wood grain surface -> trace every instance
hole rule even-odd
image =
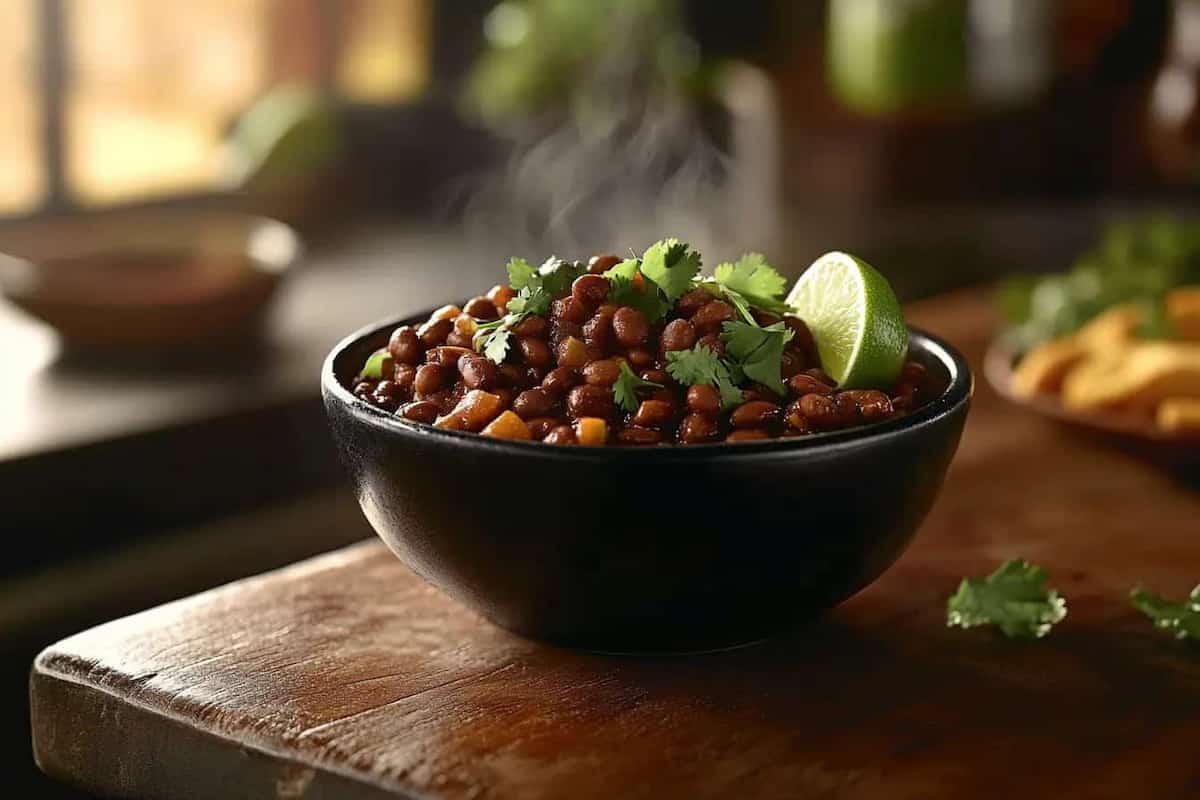
[[[976,407],[941,498],[910,551],[877,583],[811,627],[755,647],[713,655],[667,658],[623,658],[549,648],[495,629],[426,587],[378,544],[361,545],[105,625],[56,644],[37,660],[32,680],[34,746],[44,770],[101,794],[137,798],[617,798],[1112,798],[1200,798],[1200,650],[1165,639],[1127,605],[1126,594],[1138,580],[1179,596],[1200,580],[1200,495],[1175,476],[1002,403],[980,382]],[[1070,604],[1068,618],[1044,641],[1011,643],[984,631],[948,630],[943,602],[963,574],[984,573],[1012,555],[1043,563]],[[959,343],[978,367],[993,322],[983,293],[966,291],[911,308],[912,320]]]

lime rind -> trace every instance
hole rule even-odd
[[[824,369],[844,388],[886,388],[894,384],[907,354],[908,336],[899,302],[886,279],[866,262],[846,253],[832,252],[820,257],[801,277],[787,297],[787,302],[808,324],[814,336]]]

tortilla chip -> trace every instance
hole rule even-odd
[[[1175,335],[1182,340],[1200,341],[1200,286],[1191,286],[1174,290],[1167,295],[1166,302],[1167,317]]]
[[[1159,405],[1156,418],[1158,428],[1169,433],[1200,434],[1200,396],[1191,398],[1168,398]]]
[[[1118,346],[1130,341],[1142,320],[1142,309],[1136,304],[1130,303],[1112,307],[1092,319],[1075,333],[1074,337],[1090,350],[1096,351]]]
[[[1024,356],[1014,370],[1012,387],[1015,394],[1026,397],[1042,393],[1053,393],[1058,391],[1065,377],[1074,366],[1088,354],[1087,348],[1072,336],[1046,342],[1033,348]]]
[[[1141,309],[1135,304],[1126,304],[1111,308],[1095,317],[1072,335],[1049,341],[1035,347],[1023,357],[1014,371],[1012,388],[1015,394],[1026,397],[1042,393],[1057,393],[1068,373],[1085,358],[1091,354],[1100,354],[1122,346],[1131,339],[1141,320]]]
[[[1128,345],[1107,352],[1091,354],[1068,373],[1063,382],[1062,400],[1065,406],[1079,410],[1121,409],[1151,411],[1167,398],[1193,396],[1200,397],[1200,345],[1169,342],[1148,342]]]

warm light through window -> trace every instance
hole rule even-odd
[[[3,0],[3,23],[0,27],[0,106],[3,110],[4,121],[0,126],[0,215],[28,211],[39,205],[45,192],[45,172],[41,147],[42,129],[38,99],[39,81],[39,61],[36,48],[37,0]]]
[[[351,100],[368,103],[391,103],[412,98],[420,93],[427,82],[429,61],[427,49],[429,40],[430,12],[428,0],[344,0],[346,29],[338,69],[338,83],[340,91]]]
[[[228,125],[262,87],[264,81],[267,10],[268,0],[215,0],[165,3],[160,0],[69,0],[67,23],[70,72],[65,115],[67,188],[84,203],[97,203],[211,186],[218,177],[221,141]]]

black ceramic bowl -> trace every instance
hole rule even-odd
[[[974,384],[963,356],[933,336],[913,330],[910,356],[926,365],[941,394],[909,416],[860,429],[763,442],[635,448],[565,447],[494,439],[407,422],[360,401],[347,388],[369,353],[382,346],[395,326],[425,319],[425,315],[373,326],[347,338],[326,358],[321,379],[325,406],[364,513],[379,535],[406,565],[452,597],[504,628],[535,638],[591,649],[630,651],[680,651],[716,648],[756,640],[794,626],[867,586],[898,558],[931,506],[959,442]]]

